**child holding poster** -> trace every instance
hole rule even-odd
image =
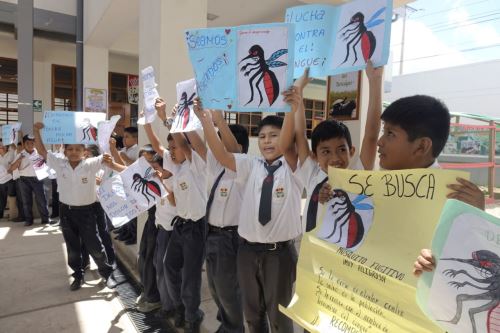
[[[382,106],[382,91],[383,67],[374,68],[370,60],[367,65],[366,73],[369,81],[369,97],[367,117],[363,141],[358,161],[351,161],[356,149],[352,145],[351,136],[349,130],[344,124],[333,120],[326,120],[317,125],[312,132],[312,153],[309,147],[305,129],[306,123],[304,107],[302,101],[302,90],[308,82],[308,68],[304,73],[295,83],[297,91],[295,93],[288,91],[284,94],[287,98],[300,100],[296,115],[291,112],[286,115],[280,138],[280,145],[282,150],[286,149],[296,143],[299,163],[296,176],[306,188],[308,196],[302,217],[303,221],[303,227],[307,233],[315,228],[318,209],[318,196],[320,188],[324,185],[328,187],[328,167],[346,168],[350,167],[354,169],[369,170],[373,169],[376,152],[377,139],[380,129],[380,117]]]
[[[185,332],[199,332],[201,322],[204,318],[204,314],[199,307],[201,302],[201,278],[203,261],[205,256],[206,224],[205,213],[207,199],[206,194],[206,148],[200,137],[194,132],[186,132],[191,145],[189,145],[183,133],[173,133],[167,137],[169,149],[164,149],[149,123],[148,123],[143,126],[154,149],[163,156],[165,169],[172,173],[172,190],[174,194],[177,212],[177,216],[174,221],[172,234],[170,238],[164,262],[166,275],[170,294],[176,307],[175,323],[178,328],[184,326]],[[155,106],[158,116],[165,126],[169,125],[165,110],[166,105],[162,98],[157,98]],[[178,271],[182,272],[180,277]]]
[[[7,205],[7,196],[13,192],[14,183],[12,179],[12,175],[8,171],[9,167],[13,160],[15,156],[16,147],[14,143],[10,146],[4,146],[0,138],[0,219],[4,217],[4,211]]]
[[[293,175],[297,156],[291,151],[281,151],[279,145],[279,137],[282,125],[282,118],[275,116],[268,116],[262,119],[258,127],[259,137],[258,141],[261,157],[251,157],[244,154],[234,154],[227,151],[216,133],[210,113],[203,109],[200,101],[195,99],[195,111],[203,125],[207,142],[215,157],[224,168],[234,173],[234,182],[240,184],[244,187],[239,218],[238,233],[241,239],[237,259],[237,275],[242,294],[243,308],[247,324],[250,332],[269,332],[268,319],[272,332],[293,332],[293,322],[279,311],[278,305],[287,305],[292,297],[292,289],[295,278],[297,255],[294,245],[294,239],[302,233],[300,218],[300,197],[302,186]],[[298,108],[298,100],[286,99],[293,109]]]
[[[113,270],[107,259],[103,244],[98,234],[94,211],[96,199],[96,174],[101,167],[103,156],[85,159],[85,146],[81,144],[66,144],[64,153],[66,157],[62,158],[51,152],[47,152],[42,142],[40,131],[44,126],[41,122],[34,125],[35,145],[42,158],[46,159],[51,168],[56,171],[60,195],[60,225],[66,244],[69,265],[73,271],[74,280],[69,289],[73,291],[80,289],[84,281],[84,268],[81,253],[81,241],[97,265],[100,274],[106,282],[108,288],[115,288],[117,283],[113,276]]]

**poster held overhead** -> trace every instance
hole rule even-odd
[[[43,115],[43,122],[45,126],[42,130],[43,144],[97,144],[97,129],[98,123],[106,119],[106,113],[88,112],[56,111],[45,111]]]
[[[375,67],[386,65],[389,57],[389,49],[392,18],[392,0],[356,0],[339,6],[325,5],[308,5],[288,8],[285,15],[285,22],[295,24],[295,49],[294,78],[300,77],[306,67],[310,67],[310,76],[315,77],[320,77],[356,71],[364,69],[367,61],[371,59]]]
[[[202,127],[201,123],[193,110],[193,102],[197,95],[196,92],[196,83],[195,79],[188,80],[177,83],[176,87],[177,91],[177,99],[178,109],[171,128],[170,133],[186,132],[195,131],[201,129]]]
[[[141,71],[141,76],[143,85],[144,107],[144,116],[138,119],[137,123],[143,125],[146,123],[152,123],[156,116],[155,103],[157,98],[160,97],[158,92],[156,88],[155,75],[153,67],[149,66],[142,70]]]
[[[293,25],[278,23],[222,28],[186,30],[186,41],[197,84],[197,92],[206,108],[233,111],[241,111],[245,112],[254,111],[286,112],[290,110],[289,106],[284,103],[279,95],[293,84],[293,76],[291,64],[293,64],[293,52],[289,52],[293,47]]]
[[[22,125],[22,123],[18,122],[13,123],[7,124],[2,126],[2,144],[6,146],[13,144],[17,144],[19,140],[19,132]]]
[[[118,115],[113,115],[109,120],[105,120],[98,123],[97,129],[98,135],[98,144],[100,148],[103,153],[110,153],[109,141],[112,134],[118,121],[122,118]]]

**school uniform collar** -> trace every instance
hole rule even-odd
[[[432,169],[441,169],[441,166],[439,164],[437,159],[435,159],[433,163],[434,164],[432,164],[427,168]]]
[[[127,152],[132,149],[133,149],[139,145],[135,144],[134,145],[129,147],[130,148],[124,147],[125,152]]]
[[[270,164],[272,165],[270,166],[277,165],[281,162],[283,165],[285,161],[285,159],[283,155],[281,156]],[[267,162],[263,157],[259,156],[259,162],[260,160],[263,164],[267,164]]]
[[[37,150],[36,149],[35,147],[32,152],[32,153],[27,152],[26,149],[23,149],[21,152],[21,154],[25,154],[29,155],[29,156],[38,154]]]

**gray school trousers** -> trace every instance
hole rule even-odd
[[[270,331],[274,333],[293,333],[293,321],[279,311],[278,305],[287,306],[293,297],[292,291],[296,275],[297,253],[293,241],[270,244],[250,243],[241,238],[238,252],[237,265],[238,278],[243,298],[243,308],[246,321],[250,333],[269,333],[268,319],[270,326]]]
[[[159,224],[156,241],[156,246],[154,256],[154,264],[156,271],[156,278],[158,290],[160,295],[160,299],[162,304],[162,309],[166,311],[174,310],[176,307],[169,293],[168,289],[168,283],[165,271],[164,260],[172,232],[165,229]],[[180,286],[174,286],[171,288],[176,288],[180,290]]]
[[[244,324],[241,294],[237,278],[237,258],[239,238],[237,231],[237,226],[233,227],[219,228],[208,225],[209,230],[206,245],[206,270],[209,289],[214,301],[218,308],[217,318],[221,324],[217,332],[224,333],[237,333],[244,332]]]

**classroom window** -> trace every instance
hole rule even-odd
[[[238,124],[238,113],[234,112],[224,112],[224,118],[227,124]]]
[[[262,112],[240,112],[238,113],[237,114],[237,123],[243,126],[248,130],[249,136],[258,136],[257,128],[259,123],[262,118]]]
[[[76,111],[76,68],[67,66],[56,65],[52,65],[52,109],[60,111]]]
[[[17,59],[0,58],[0,125],[6,124],[18,121],[18,105],[17,82]]]
[[[307,138],[311,138],[312,131],[318,123],[326,119],[324,107],[325,107],[325,102],[320,100],[305,99],[304,97],[303,101],[304,101],[306,124],[306,130]],[[284,118],[285,114],[284,112],[280,112],[275,114],[278,116]]]

